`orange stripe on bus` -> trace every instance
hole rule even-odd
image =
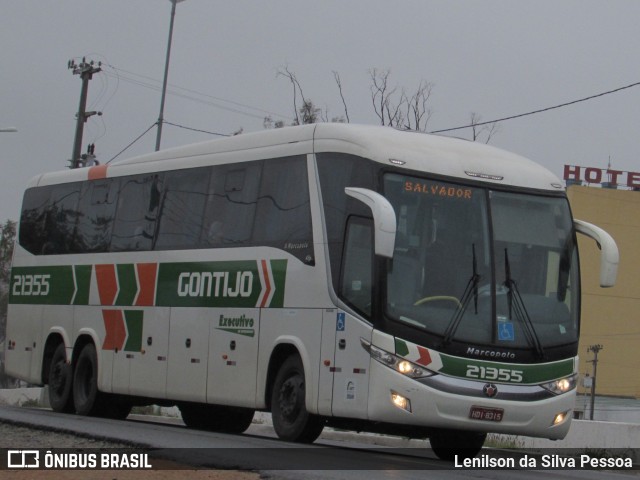
[[[153,306],[155,297],[155,292],[158,264],[156,263],[146,263],[142,264],[137,264],[136,266],[139,284],[139,290],[135,304],[137,306]]]
[[[123,312],[120,310],[103,310],[102,312],[105,328],[106,335],[102,347],[103,350],[122,350],[127,336],[127,334],[124,322]]]
[[[95,265],[96,277],[98,285],[98,289],[101,305],[113,305],[118,291],[118,286],[115,269],[115,265],[111,264],[104,264],[100,265]]]
[[[106,178],[108,165],[104,164],[106,165],[100,165],[94,166],[89,168],[88,173],[88,180],[94,180]]]

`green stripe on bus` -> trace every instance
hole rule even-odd
[[[270,260],[271,275],[260,270],[259,261],[246,261],[195,262],[187,263],[165,263],[159,265],[156,306],[196,307],[221,307],[252,308],[258,306],[258,301],[272,293],[271,301],[265,307],[282,307],[284,303],[284,290],[287,260]]]
[[[42,266],[40,267],[14,267],[11,272],[11,281],[9,295],[9,303],[16,304],[37,304],[70,305],[76,291],[72,266]]]
[[[76,265],[74,268],[77,288],[73,302],[74,305],[88,305],[89,301],[90,285],[92,269],[92,265]]]
[[[443,374],[458,377],[500,382],[502,380],[506,383],[531,384],[539,384],[564,377],[574,373],[574,358],[554,362],[539,364],[517,364],[494,362],[456,357],[444,354],[440,354],[443,365],[439,372]]]
[[[138,290],[136,279],[135,269],[133,264],[118,264],[116,267],[119,289],[117,297],[114,304],[120,306],[132,306]]]
[[[287,263],[286,259],[257,260],[169,263],[160,264],[158,268],[156,298],[155,306],[182,307],[221,307],[254,308],[259,306],[281,308],[284,304]],[[88,305],[89,301],[93,266],[89,265],[63,266],[14,267],[12,271],[9,302],[13,304]],[[114,305],[121,306],[132,306],[139,291],[135,264],[115,264],[119,290]]]
[[[144,312],[140,310],[125,310],[124,313],[127,330],[127,337],[124,349],[126,351],[137,352],[141,351],[142,344],[143,316]]]
[[[284,304],[285,286],[287,263],[287,259],[282,259],[280,260],[271,260],[270,263],[273,276],[275,291],[271,303],[267,306],[274,307],[282,307]]]

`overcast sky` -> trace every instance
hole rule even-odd
[[[412,91],[422,79],[433,83],[429,131],[466,125],[471,111],[489,120],[539,109],[640,82],[640,1],[544,0],[529,1],[467,0],[313,0],[185,0],[177,5],[169,79],[174,94],[167,95],[165,120],[179,125],[223,134],[261,130],[265,114],[289,123],[293,116],[291,84],[275,73],[285,65],[297,75],[306,96],[329,111],[329,117],[344,114],[332,71],[339,72],[352,123],[377,123],[371,104],[369,69],[390,69],[392,84]],[[170,0],[0,0],[0,128],[16,127],[19,133],[0,133],[0,220],[17,219],[24,184],[38,173],[66,168],[71,155],[81,83],[67,68],[68,59],[103,61],[103,71],[90,82],[88,107],[105,113],[88,121],[83,146],[95,141],[97,158],[104,164],[157,121],[171,7]],[[640,171],[640,86],[568,107],[502,123],[491,144],[527,156],[562,176],[564,164],[606,167],[610,156],[614,169]],[[163,131],[162,148],[217,138],[166,124]],[[123,154],[122,158],[154,150],[154,128]],[[469,139],[469,129],[451,133]]]

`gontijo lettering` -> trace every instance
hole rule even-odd
[[[253,276],[253,272],[249,271],[235,272],[235,277],[232,279],[232,273],[225,271],[219,271],[215,272],[181,272],[178,279],[177,292],[179,297],[239,297],[250,297],[252,292]]]

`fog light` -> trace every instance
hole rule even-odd
[[[568,411],[564,411],[566,412],[559,413],[556,415],[552,424],[553,426],[558,425],[563,422],[564,422],[567,416]]]
[[[391,391],[391,402],[397,407],[409,412],[411,412],[411,404],[409,399],[397,393],[398,392]]]

